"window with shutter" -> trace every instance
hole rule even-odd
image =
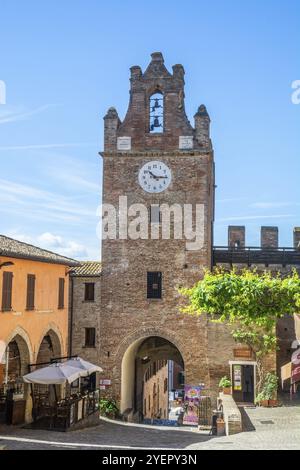
[[[84,300],[87,301],[94,301],[95,299],[95,284],[93,283],[85,283],[85,295]]]
[[[64,297],[65,297],[64,293],[65,283],[65,279],[63,278],[59,278],[59,286],[58,303],[58,308],[60,309],[64,309]]]
[[[147,275],[147,298],[150,299],[161,299],[162,297],[162,273],[160,272],[148,272]]]
[[[12,287],[13,273],[11,272],[3,272],[2,294],[2,311],[10,311],[12,308]]]
[[[95,328],[85,328],[85,347],[95,347],[96,337],[96,332]]]
[[[34,310],[35,306],[35,275],[29,274],[27,276],[27,294],[26,309],[29,310]]]

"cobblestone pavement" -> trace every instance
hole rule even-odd
[[[66,433],[31,430],[13,427],[0,427],[0,447],[4,445],[8,450],[33,449],[74,449],[83,450],[144,448],[149,449],[188,449],[192,450],[235,449],[300,449],[300,406],[292,406],[269,409],[263,408],[250,408],[245,410],[254,430],[231,436],[219,437],[209,436],[207,432],[200,433],[192,429],[188,430],[169,428],[122,424],[101,420],[99,426],[84,430]]]
[[[105,420],[101,420],[99,426],[83,430],[65,433],[61,432],[35,430],[31,430],[13,427],[0,427],[0,445],[5,445],[8,450],[15,449],[91,449],[115,448],[126,449],[134,448],[173,449],[183,449],[192,444],[209,441],[212,437],[207,432],[199,434],[197,431],[192,429],[188,430],[149,426],[120,424]],[[32,440],[39,441],[47,441],[45,442],[32,442]],[[29,441],[23,441],[19,439],[24,439]],[[17,440],[8,440],[12,438]]]

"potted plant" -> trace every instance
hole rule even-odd
[[[225,377],[222,377],[219,383],[219,386],[222,391],[225,395],[230,395],[231,393],[231,387],[232,385],[230,379],[227,378],[227,376],[223,376]]]
[[[267,394],[263,391],[262,391],[256,396],[255,403],[258,404],[258,405],[263,407],[267,407],[269,406],[269,402]]]
[[[266,374],[261,391],[257,396],[255,402],[259,404],[261,406],[273,407],[278,405],[278,402],[276,397],[278,385],[278,378],[276,374],[270,372]]]
[[[100,413],[103,417],[104,416],[114,419],[118,416],[119,412],[118,406],[117,405],[114,399],[101,399],[100,402]]]

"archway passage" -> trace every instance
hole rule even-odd
[[[20,335],[16,335],[8,344],[5,352],[5,364],[3,365],[2,376],[2,390],[6,392],[7,390],[12,391],[15,393],[21,393],[23,385],[22,377],[28,372],[28,368],[30,361],[30,355],[28,346],[26,342]]]
[[[26,415],[30,413],[30,406],[28,392],[28,386],[23,381],[23,376],[28,372],[28,368],[30,361],[30,355],[29,348],[24,338],[18,334],[12,338],[6,348],[5,355],[5,364],[1,367],[0,382],[0,421],[5,422],[8,424],[20,424],[24,422],[26,418]]]
[[[162,421],[171,419],[177,421],[179,417],[180,406],[183,399],[184,379],[184,362],[181,354],[177,347],[172,343],[164,338],[157,336],[152,336],[140,339],[131,344],[125,353],[122,362],[121,405],[121,412],[131,420],[139,422],[151,420],[155,420]]]

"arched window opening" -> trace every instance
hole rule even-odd
[[[162,133],[164,130],[164,108],[163,95],[159,92],[157,92],[150,96],[150,113],[149,117],[150,125],[150,133]]]

